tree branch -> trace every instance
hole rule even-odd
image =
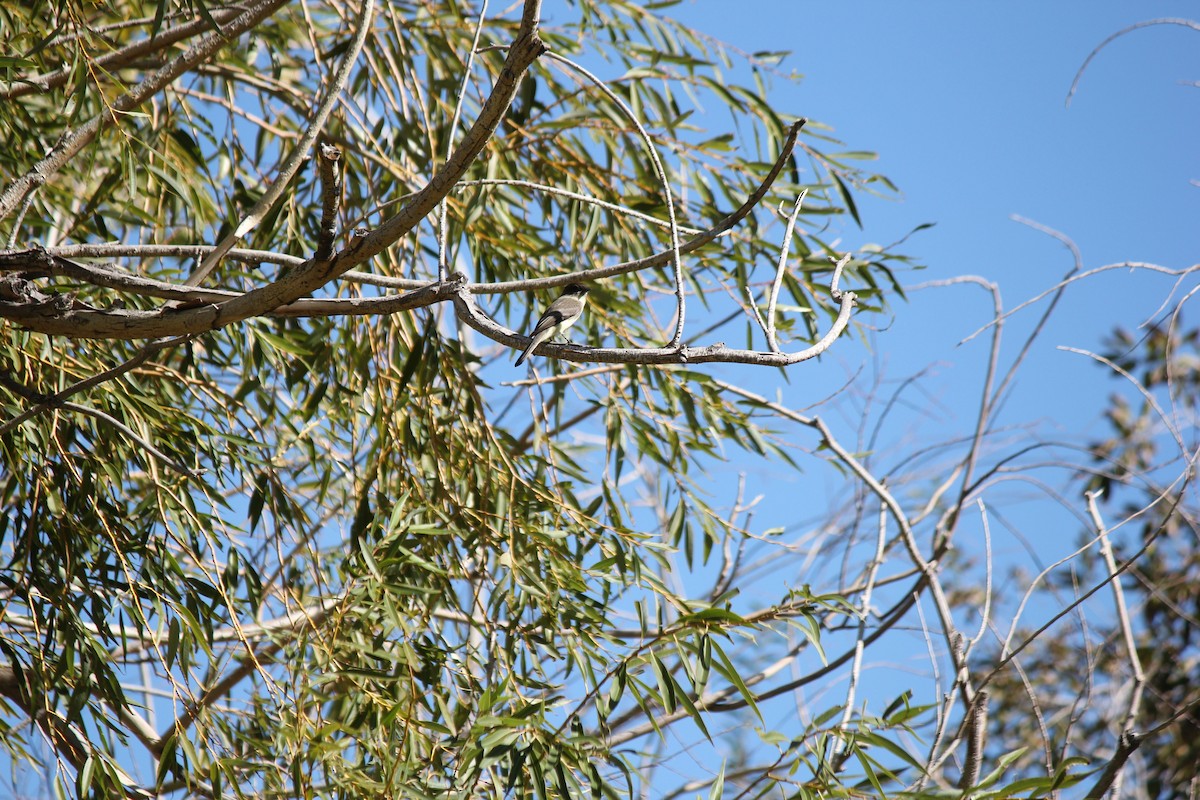
[[[588,348],[570,344],[565,345],[544,343],[534,353],[569,361],[647,364],[690,364],[714,362],[751,364],[761,366],[787,366],[814,358],[827,350],[846,328],[857,297],[853,292],[840,292],[839,313],[832,326],[818,342],[804,350],[793,353],[776,353],[727,348],[722,342],[699,348],[684,347],[630,348]],[[506,329],[490,319],[479,310],[470,291],[463,289],[455,294],[454,302],[459,317],[466,325],[493,340],[510,347],[519,348],[528,344],[528,337]]]
[[[146,56],[168,50],[176,43],[214,28],[207,19],[199,18],[160,31],[155,35],[136,41],[92,59],[89,64],[93,71],[111,72]],[[68,84],[74,71],[71,67],[63,67],[41,75],[22,76],[12,82],[0,82],[0,98],[13,99],[36,93],[43,93]],[[219,26],[232,20],[239,13],[240,7],[212,10],[211,17]],[[152,18],[145,18],[140,24],[152,23]]]
[[[771,287],[766,314],[766,325],[765,332],[768,348],[771,352],[779,352],[776,334],[776,309],[779,294],[785,273],[796,221],[801,209],[803,201],[807,193],[806,188],[796,198],[792,212],[788,216],[776,274]],[[840,264],[831,289],[836,299],[836,277],[840,272]]]
[[[322,189],[322,214],[319,227],[318,241],[314,257],[318,261],[328,260],[333,254],[333,243],[336,232],[336,219],[340,204],[340,197],[342,185],[340,172],[338,163],[341,157],[341,151],[329,143],[322,143],[318,149],[318,166]]]

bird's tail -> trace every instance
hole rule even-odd
[[[534,338],[514,363],[514,366],[519,366],[524,362],[531,351],[535,348],[538,343]]]

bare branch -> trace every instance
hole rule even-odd
[[[1117,619],[1124,641],[1132,673],[1133,684],[1128,707],[1122,729],[1122,745],[1127,737],[1133,734],[1135,723],[1139,715],[1146,680],[1125,599],[1124,593],[1107,529],[1097,504],[1098,492],[1087,492],[1088,510],[1098,535],[1100,551],[1104,558],[1111,582]],[[1112,780],[1114,796],[1119,797],[1123,774],[1118,766]],[[1113,769],[1110,761],[1109,770]]]
[[[842,732],[846,732],[849,727],[855,701],[855,694],[860,675],[863,655],[865,646],[867,622],[871,611],[871,599],[878,571],[884,559],[887,536],[887,507],[881,502],[877,527],[876,547],[873,558],[868,565],[865,586],[860,601],[858,625],[846,701],[839,727]],[[849,742],[845,741],[842,754],[848,754],[850,750]]]
[[[1118,38],[1137,29],[1158,25],[1178,25],[1200,31],[1200,23],[1186,18],[1159,18],[1133,24],[1116,32],[1108,37],[1091,51],[1077,72],[1066,97],[1065,104],[1069,107],[1083,74],[1091,62],[1103,48]]]
[[[1058,349],[1087,356],[1107,366],[1132,384],[1135,389],[1145,398],[1149,406],[1154,409],[1179,448],[1180,454],[1186,458],[1188,454],[1187,447],[1177,426],[1160,406],[1154,396],[1145,386],[1126,370],[1110,360],[1095,353],[1083,349],[1059,345]]]
[[[1083,280],[1093,275],[1119,269],[1132,271],[1139,270],[1153,272],[1176,277],[1184,277],[1200,270],[1200,263],[1179,269],[1173,269],[1152,263],[1127,261],[1097,267],[1087,271],[1075,273],[1038,294],[1026,300],[982,326],[960,341],[960,345],[970,341],[991,327],[1046,297],[1055,294],[1064,286]],[[928,282],[925,286],[936,285],[941,282]]]
[[[796,198],[792,212],[788,216],[776,274],[770,290],[766,314],[766,327],[765,332],[768,348],[772,352],[780,352],[776,336],[776,308],[780,290],[786,270],[795,224],[801,210],[802,204],[807,192],[806,188]],[[831,286],[831,295],[838,300],[837,278],[840,273],[838,268]]]
[[[78,263],[39,248],[24,251],[0,253],[0,273],[11,272],[69,278],[96,286],[142,296],[170,299],[185,307],[207,304],[217,304],[239,297],[244,293],[228,290],[191,287],[136,275],[104,266]],[[267,316],[284,317],[390,314],[448,300],[453,283],[443,286],[425,281],[398,281],[414,291],[370,297],[300,299],[267,312]],[[112,250],[135,250],[147,254],[185,255],[194,248],[146,245],[137,247],[80,246],[54,249],[87,253]],[[264,251],[231,251],[230,255],[240,252],[244,260],[260,263],[276,260],[286,265],[304,263],[303,258],[279,257]],[[48,305],[62,301],[62,295],[43,295],[35,300]],[[385,281],[390,286],[397,281]]]
[[[987,704],[988,694],[987,690],[981,690],[975,694],[966,724],[967,751],[958,788],[966,789],[972,786],[978,778],[984,751],[987,727],[988,708]]]
[[[853,292],[844,292],[841,297],[839,313],[831,328],[819,341],[807,349],[793,353],[773,353],[727,348],[722,342],[700,348],[683,347],[633,348],[588,348],[570,344],[565,345],[544,343],[537,348],[536,354],[576,362],[632,363],[641,364],[689,364],[713,362],[742,363],[763,366],[787,366],[814,358],[827,350],[846,328],[857,297]],[[522,347],[528,343],[528,338],[501,326],[487,317],[478,309],[470,292],[463,290],[454,294],[455,306],[460,319],[471,328],[493,340],[514,348]]]
[[[1113,787],[1124,766],[1128,759],[1138,748],[1145,738],[1132,732],[1123,732],[1117,749],[1101,776],[1085,796],[1089,800],[1101,800]]]
[[[317,245],[314,256],[316,261],[326,261],[332,256],[334,239],[336,232],[336,218],[340,204],[341,194],[341,174],[337,164],[342,156],[339,149],[327,143],[322,143],[318,148],[318,165],[322,188],[322,212]]]

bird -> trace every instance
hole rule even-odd
[[[584,309],[589,288],[579,283],[571,283],[566,286],[563,292],[544,312],[530,333],[530,342],[513,365],[519,367],[536,347],[555,336],[560,335],[580,318]]]

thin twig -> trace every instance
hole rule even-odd
[[[589,369],[549,376],[522,379],[511,381],[503,381],[499,385],[509,387],[519,387],[572,381],[598,374],[605,374],[613,372],[618,372],[622,369],[622,365],[606,365]]]
[[[746,300],[746,306],[751,312],[763,331],[764,337],[768,337],[768,342],[770,342],[770,335],[768,329],[768,322],[760,312],[754,296],[753,288],[749,285],[745,286]],[[736,318],[737,311],[733,314]],[[772,352],[778,352],[777,348]]]
[[[966,653],[969,657],[972,650],[982,639],[989,625],[990,613],[993,591],[993,560],[991,536],[987,509],[982,498],[978,498],[978,503],[984,535],[985,569],[984,601],[979,629],[968,645]]]
[[[1145,386],[1126,370],[1109,359],[1092,352],[1078,348],[1060,345],[1057,349],[1087,356],[1107,366],[1132,384],[1135,389],[1140,393],[1150,406],[1157,413],[1179,448],[1181,455],[1187,458],[1187,447],[1178,428],[1160,406],[1154,396]]]
[[[766,313],[767,325],[765,331],[768,347],[771,352],[779,352],[776,334],[776,310],[778,298],[785,273],[796,221],[800,213],[803,201],[807,194],[807,189],[803,189],[795,200],[793,209],[788,216],[777,269],[770,291]],[[839,271],[835,271],[835,276],[832,282],[831,295],[836,300],[838,296],[836,284]]]
[[[189,478],[197,480],[201,477],[199,473],[176,461],[160,451],[148,441],[119,420],[102,411],[84,406],[71,402],[63,402],[60,407],[68,410],[95,417],[115,427],[138,444],[152,456],[171,469]]]
[[[1087,507],[1099,538],[1099,547],[1110,576],[1117,619],[1123,636],[1132,673],[1133,683],[1128,707],[1122,727],[1122,744],[1127,736],[1132,736],[1139,713],[1146,680],[1133,631],[1120,578],[1116,575],[1117,565],[1107,530],[1097,503],[1098,491],[1087,492]],[[1112,779],[1113,797],[1119,797],[1123,774],[1118,768]]]
[[[1135,30],[1149,26],[1170,24],[1183,26],[1196,30],[1200,30],[1200,23],[1186,18],[1159,18],[1133,24],[1112,34],[1091,51],[1077,72],[1066,97],[1065,104],[1069,107],[1083,74],[1091,62],[1103,48],[1118,38]]]
[[[45,248],[49,254],[66,258],[117,258],[121,257],[146,258],[168,258],[201,259],[213,250],[213,245],[143,244],[106,243],[95,244],[63,245]],[[226,253],[227,258],[250,264],[272,263],[288,266],[298,266],[306,262],[304,257],[271,251],[245,248],[235,248]]]
[[[15,247],[24,219],[36,196],[40,184],[28,193],[24,199],[13,223],[6,245],[9,249]]]
[[[1003,379],[992,396],[991,407],[998,405],[1007,388],[1014,379],[1020,367],[1031,350],[1035,341],[1046,327],[1065,292],[1066,287],[1073,276],[1083,271],[1083,261],[1081,252],[1073,240],[1061,232],[1020,216],[1013,216],[1014,220],[1054,238],[1065,246],[1072,254],[1073,264],[1059,283],[1059,288],[1054,294],[1031,331],[1027,336],[1018,354],[1012,361]],[[996,315],[1000,317],[999,296],[999,289],[994,289],[997,299]],[[1001,326],[996,327],[998,332]]]
[[[933,777],[935,771],[952,750],[948,748],[939,759],[935,757],[947,732],[948,722],[953,704],[948,692],[941,702],[935,703],[935,722],[933,735],[925,762],[925,768],[912,787],[916,792],[922,790]],[[942,696],[941,685],[941,678],[937,655],[931,634],[921,605],[914,595],[914,605],[931,665],[934,691],[934,697]]]
[[[529,181],[513,179],[477,179],[458,183],[458,190],[473,187],[496,186],[511,186],[545,193],[584,203],[649,223],[662,228],[670,228],[670,222],[630,208],[605,201],[598,198],[573,192],[549,185]],[[691,235],[702,234],[703,230],[680,225],[678,231]],[[731,235],[729,231],[723,231],[717,235],[723,237]]]
[[[867,568],[867,575],[864,589],[860,601],[854,655],[850,672],[849,683],[843,715],[838,727],[843,734],[848,730],[855,701],[855,694],[860,676],[866,636],[867,622],[871,612],[871,600],[877,574],[884,559],[887,535],[887,507],[880,503],[876,548],[872,559]],[[851,748],[849,739],[843,739],[842,754],[849,754]]]

